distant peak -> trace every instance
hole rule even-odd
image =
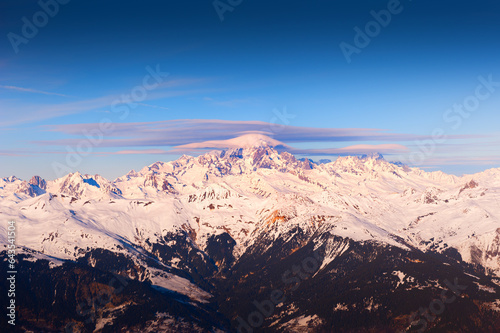
[[[42,178],[39,176],[34,176],[30,179],[29,184],[36,186],[37,186],[42,189],[45,190],[47,186],[47,182]]]
[[[163,167],[164,163],[165,162],[158,161],[154,163],[149,166],[149,168],[159,170],[162,165]]]
[[[382,154],[376,152],[376,153],[365,154],[360,157],[360,159],[366,160],[368,159],[381,160],[385,160]]]
[[[15,176],[11,176],[4,179],[9,182],[13,182],[17,180],[18,180],[20,179]]]

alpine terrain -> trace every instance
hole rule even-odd
[[[237,148],[206,153],[197,157],[185,156],[170,162],[158,162],[113,180],[75,172],[50,182],[36,176],[27,181],[12,176],[0,179],[0,239],[3,271],[8,271],[7,222],[14,221],[16,228],[17,262],[16,301],[18,331],[47,332],[421,332],[500,332],[500,168],[460,177],[439,172],[430,172],[387,161],[380,155],[339,157],[335,162],[315,163],[307,159],[298,159],[268,137],[258,136]],[[3,279],[0,294],[7,295],[10,281]],[[2,320],[2,331],[12,329]]]

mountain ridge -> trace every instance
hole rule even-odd
[[[109,180],[97,174],[96,175],[82,174],[77,171],[51,181],[47,181],[39,176],[33,176],[24,186],[30,185],[37,186],[42,190],[46,190],[48,182],[55,183],[60,180],[75,175],[87,180],[97,178],[101,179],[106,182],[111,183],[122,181],[127,177],[136,177],[151,171],[170,173],[191,161],[196,161],[202,164],[216,163],[218,159],[224,162],[233,162],[239,160],[250,160],[250,164],[254,167],[259,168],[276,168],[281,171],[286,171],[287,169],[277,163],[273,162],[273,158],[284,161],[288,161],[296,167],[307,169],[314,169],[332,166],[344,168],[345,173],[350,167],[352,171],[363,171],[362,165],[367,167],[364,171],[368,168],[379,167],[383,166],[386,170],[391,169],[390,165],[396,166],[407,172],[412,171],[429,178],[447,178],[455,180],[469,178],[485,174],[500,174],[500,168],[492,168],[473,174],[466,174],[458,176],[438,171],[427,172],[421,169],[408,166],[400,162],[387,162],[381,153],[376,153],[361,155],[340,156],[334,161],[330,161],[326,163],[316,163],[308,159],[298,159],[292,154],[285,151],[279,152],[269,145],[254,145],[249,148],[235,148],[224,150],[215,150],[195,157],[187,155],[183,155],[179,159],[167,162],[159,161],[155,162],[148,166],[143,167],[140,171],[131,170],[126,174],[113,180]],[[4,182],[14,182],[17,180],[23,181],[12,174],[12,176],[1,178]],[[29,189],[24,191],[20,191],[21,194]],[[242,152],[245,152],[244,157]]]
[[[175,161],[156,162],[111,181],[99,176],[74,172],[51,182],[35,176],[28,182],[12,177],[0,179],[0,219],[18,222],[18,248],[26,257],[24,265],[48,260],[50,266],[74,272],[74,262],[86,265],[85,277],[116,262],[124,263],[112,271],[152,289],[151,298],[161,297],[156,292],[174,291],[180,300],[187,298],[198,309],[224,319],[214,326],[225,332],[234,327],[234,318],[250,308],[235,306],[249,299],[244,290],[259,290],[260,279],[252,276],[259,273],[270,285],[282,283],[275,280],[298,261],[316,257],[317,272],[302,282],[318,299],[329,304],[317,287],[318,281],[340,288],[348,288],[333,272],[339,272],[354,279],[361,274],[364,284],[374,277],[361,265],[391,257],[391,263],[381,265],[390,270],[375,278],[383,282],[382,290],[404,286],[413,293],[431,295],[437,290],[425,280],[448,279],[447,267],[457,267],[479,278],[486,291],[500,289],[500,168],[460,177],[437,172],[432,173],[388,162],[379,155],[339,157],[336,161],[318,165],[270,147],[254,147],[213,151],[196,157],[184,156]],[[389,324],[372,317],[376,311],[361,299],[354,302],[332,293],[333,299],[337,299],[333,318],[317,309],[310,324],[318,328],[340,323],[335,316],[343,308],[366,308],[368,317],[386,327],[404,327],[409,324],[394,317]],[[266,324],[269,330],[286,332],[288,327],[308,327],[293,321],[308,317],[306,301],[297,299],[302,307],[294,308],[291,302],[277,312],[281,315]],[[480,291],[472,296],[496,314],[494,294]],[[383,307],[384,295],[372,290],[372,301]],[[0,244],[7,244],[5,228],[1,225]],[[171,310],[175,323],[184,315]],[[279,320],[282,328],[271,329],[273,320]],[[93,328],[106,326],[104,312],[100,314],[102,322]],[[470,281],[471,277],[461,272],[460,278]],[[71,321],[81,321],[77,314],[72,314]],[[147,315],[143,322],[156,320]],[[402,305],[402,309],[413,309],[410,305]],[[222,304],[230,299],[230,308]],[[401,318],[411,317],[406,311]],[[432,271],[439,264],[439,273]]]

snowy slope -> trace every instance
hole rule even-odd
[[[419,169],[389,163],[379,155],[360,157],[351,156],[341,157],[331,163],[316,165],[306,160],[300,161],[287,152],[279,152],[270,146],[273,142],[261,139],[257,145],[212,152],[196,157],[184,156],[175,161],[155,163],[138,171],[133,171],[111,182],[98,175],[70,174],[53,182],[34,177],[29,183],[13,177],[0,179],[1,220],[16,220],[18,224],[18,244],[56,258],[75,259],[94,247],[130,253],[138,246],[149,251],[149,244],[161,241],[166,234],[186,231],[195,246],[204,252],[209,237],[227,232],[236,242],[235,252],[236,258],[259,237],[275,238],[290,231],[295,226],[299,226],[310,235],[327,232],[359,241],[373,240],[407,249],[412,247],[427,251],[443,251],[449,248],[457,248],[464,260],[481,265],[500,275],[500,169],[493,169],[477,174],[458,177],[438,172],[429,173]],[[0,240],[5,245],[5,226],[1,225]]]

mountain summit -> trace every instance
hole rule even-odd
[[[452,331],[458,321],[473,332],[477,324],[486,332],[500,321],[500,177],[500,169],[459,177],[388,163],[381,155],[340,157],[334,162],[315,164],[306,159],[300,160],[290,153],[278,151],[279,143],[266,136],[251,135],[232,142],[236,147],[213,151],[194,157],[185,155],[175,161],[155,163],[111,181],[97,175],[73,173],[50,182],[35,176],[28,182],[12,177],[0,179],[0,220],[18,222],[20,281],[34,281],[17,287],[24,296],[17,305],[26,319],[26,330],[68,331],[64,325],[77,325],[81,331],[117,331],[118,326],[134,331],[232,332],[247,326],[252,314],[278,289],[285,296],[281,305],[273,304],[273,312],[259,320],[261,327],[277,332],[316,331],[359,331],[362,323],[373,323],[372,331],[400,331],[410,328],[414,312],[426,307],[454,279],[467,286],[466,297],[456,297],[456,302],[446,306],[447,315],[433,323],[438,331]],[[116,276],[127,280],[127,288],[102,287]],[[112,296],[100,306],[93,303],[93,296],[108,290]],[[3,256],[7,258],[7,230],[1,226],[0,241],[4,246]],[[89,324],[83,313],[91,313],[94,320]],[[80,304],[89,304],[89,309],[79,310]],[[54,292],[43,292],[51,285]]]
[[[370,154],[364,154],[359,158],[364,159],[370,159],[381,160],[385,160],[382,154],[378,153],[372,153]]]

